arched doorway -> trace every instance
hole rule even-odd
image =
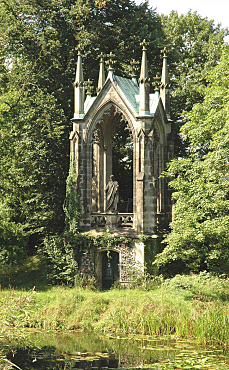
[[[114,251],[105,251],[100,253],[102,253],[102,290],[106,290],[110,289],[116,280],[119,280],[119,253]]]

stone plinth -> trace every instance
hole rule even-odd
[[[118,226],[118,212],[113,212],[115,213],[107,213],[106,222],[106,230],[107,232],[111,232],[115,231]]]

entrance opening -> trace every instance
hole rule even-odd
[[[118,181],[119,185],[119,196],[118,211],[121,213],[133,213],[133,142],[132,135],[129,130],[125,121],[120,121],[117,126],[116,133],[113,139],[112,162],[112,169],[114,177]]]
[[[111,288],[115,281],[119,279],[119,254],[118,252],[110,251],[106,251],[102,252],[102,290],[107,290]]]

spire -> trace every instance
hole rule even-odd
[[[84,99],[85,91],[83,83],[84,83],[83,72],[82,61],[82,57],[80,49],[80,45],[79,47],[75,49],[78,50],[78,58],[76,72],[76,76],[74,84],[73,83],[74,89],[74,118],[83,118],[84,116]]]
[[[166,114],[169,119],[170,117],[170,88],[168,76],[167,58],[166,51],[166,46],[161,52],[163,55],[163,63],[162,70],[161,83],[160,94],[165,111]]]
[[[139,81],[139,87],[140,101],[139,114],[142,115],[148,115],[150,114],[149,107],[149,90],[150,84],[149,86],[148,68],[146,50],[147,43],[144,39],[143,41],[140,45],[143,47],[142,50],[142,54],[141,71]]]
[[[104,59],[104,55],[102,52],[100,55],[100,62],[99,77],[98,82],[97,95],[100,92],[105,82],[105,76]]]
[[[115,56],[111,51],[110,54],[107,55],[108,59],[109,58],[107,62],[106,60],[106,64],[108,64],[108,77],[106,78],[111,78],[109,79],[113,80],[114,72],[113,74],[114,69],[114,65],[116,62],[116,60],[114,60]]]

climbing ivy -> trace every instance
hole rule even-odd
[[[43,259],[45,259],[49,266],[49,278],[54,282],[73,284],[77,281],[77,284],[87,284],[84,276],[80,276],[80,272],[83,256],[88,253],[94,255],[99,248],[106,249],[108,254],[111,248],[119,244],[124,244],[130,246],[135,242],[143,242],[145,246],[145,251],[147,258],[147,270],[151,271],[152,267],[152,263],[157,252],[156,243],[152,238],[142,235],[138,238],[134,239],[122,236],[121,237],[109,232],[103,232],[95,237],[91,232],[80,232],[80,195],[77,186],[76,164],[74,160],[70,160],[70,164],[69,173],[66,184],[66,196],[63,208],[65,215],[65,227],[64,231],[61,235],[57,235],[46,237],[44,241],[44,246],[42,250]],[[93,272],[89,273],[88,278],[91,282],[93,279]]]
[[[79,232],[80,209],[80,196],[79,192],[77,188],[77,180],[76,165],[76,161],[71,159],[70,161],[69,174],[66,181],[66,196],[63,208],[65,215],[65,226],[64,235],[68,243],[74,243],[74,239]]]
[[[63,234],[56,234],[52,236],[49,236],[44,239],[44,245],[40,251],[44,260],[48,263],[49,269],[49,278],[54,282],[73,284],[78,269],[79,259],[76,252],[78,243],[80,246],[79,239],[79,231],[80,209],[80,196],[77,190],[77,182],[76,165],[74,160],[70,160],[69,174],[66,183],[66,196],[63,208],[65,215],[65,228]]]

